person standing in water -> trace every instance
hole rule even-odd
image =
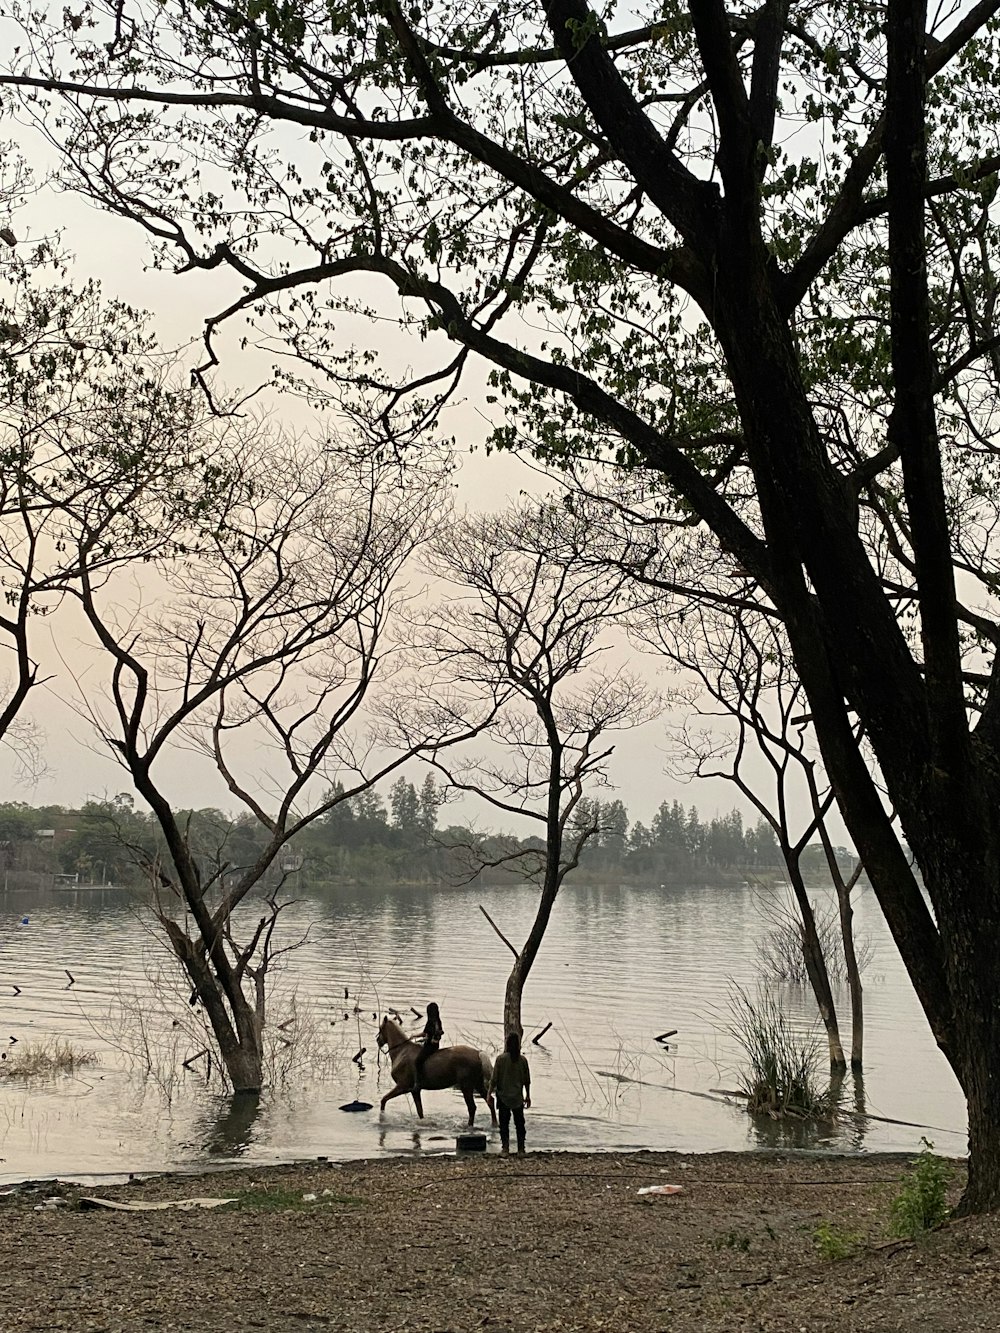
[[[426,1024],[420,1039],[422,1043],[421,1048],[416,1057],[414,1067],[414,1092],[420,1091],[422,1087],[423,1068],[428,1058],[439,1049],[443,1034],[443,1030],[438,1005],[434,1002],[427,1004]]]
[[[490,1084],[490,1093],[495,1092],[499,1108],[499,1122],[502,1154],[509,1154],[509,1142],[510,1122],[513,1116],[516,1132],[517,1152],[524,1155],[526,1134],[524,1111],[531,1106],[530,1089],[530,1071],[527,1059],[522,1055],[519,1034],[513,1031],[506,1036],[505,1051],[497,1058]]]

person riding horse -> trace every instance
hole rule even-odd
[[[432,1089],[458,1088],[465,1099],[470,1128],[475,1120],[475,1095],[482,1096],[490,1110],[492,1123],[497,1124],[495,1104],[489,1086],[492,1070],[492,1061],[486,1053],[465,1045],[441,1047],[424,1071],[424,1087]],[[390,1072],[395,1086],[381,1098],[380,1111],[384,1112],[388,1101],[411,1093],[418,1116],[423,1119],[422,1092],[414,1086],[414,1067],[422,1046],[408,1037],[400,1025],[385,1014],[382,1019],[377,1036],[378,1048],[387,1050],[390,1058]]]
[[[434,1002],[430,1002],[427,1007],[427,1021],[421,1037],[421,1048],[415,1059],[414,1072],[414,1091],[420,1092],[422,1086],[422,1080],[423,1068],[428,1058],[439,1049],[443,1035],[443,1030],[438,1005]]]

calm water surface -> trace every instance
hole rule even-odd
[[[393,1006],[405,1014],[438,999],[448,1040],[499,1050],[502,1000],[510,955],[477,908],[481,903],[512,940],[525,937],[535,906],[531,889],[346,891],[304,898],[281,916],[285,941],[302,943],[283,957],[272,1022],[285,1024],[275,1058],[292,1069],[256,1108],[234,1107],[205,1076],[204,1056],[183,1067],[202,1047],[186,988],[134,897],[115,889],[56,890],[42,897],[0,894],[0,1047],[62,1040],[98,1056],[98,1063],[47,1083],[0,1080],[0,1178],[91,1176],[238,1160],[268,1162],[323,1155],[332,1159],[451,1148],[465,1116],[459,1093],[427,1093],[422,1123],[408,1098],[392,1101],[380,1120],[377,1100],[391,1086],[385,1062],[377,1059],[373,1015]],[[766,928],[749,889],[730,888],[571,888],[564,890],[525,993],[524,1022],[529,1036],[551,1021],[543,1046],[527,1046],[534,1076],[529,1145],[541,1149],[748,1149],[779,1144],[843,1150],[914,1150],[924,1134],[944,1153],[965,1151],[964,1107],[956,1081],[936,1048],[870,892],[857,895],[857,931],[872,938],[875,953],[866,977],[866,1064],[863,1102],[848,1081],[846,1105],[865,1108],[867,1117],[845,1116],[835,1130],[802,1132],[756,1122],[711,1091],[734,1087],[738,1050],[727,1029],[731,983],[755,986],[758,940]],[[813,1021],[808,995],[784,986],[782,998],[805,1030]],[[355,1099],[376,1103],[375,1111],[349,1115],[338,1108]],[[653,1039],[671,1027],[679,1030],[666,1052]],[[839,997],[848,1040],[847,993]],[[351,1059],[365,1046],[362,1069]]]

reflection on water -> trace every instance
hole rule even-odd
[[[776,1151],[834,1149],[847,1150],[832,1122],[806,1122],[796,1119],[776,1120],[766,1116],[755,1115],[748,1117],[752,1127],[752,1146],[757,1149]]]
[[[833,1070],[830,1077],[829,1094],[837,1113],[828,1120],[806,1121],[794,1118],[775,1120],[765,1115],[748,1117],[753,1125],[754,1145],[759,1148],[773,1150],[798,1149],[835,1149],[842,1152],[859,1152],[866,1149],[871,1132],[878,1124],[869,1115],[866,1108],[864,1075],[862,1071]]]
[[[100,1054],[98,1071],[39,1088],[0,1083],[0,1154],[6,1179],[44,1174],[160,1169],[228,1158],[256,1161],[450,1150],[466,1119],[459,1093],[427,1093],[424,1122],[417,1121],[409,1097],[394,1100],[380,1119],[377,1102],[391,1084],[385,1057],[376,1053],[374,1015],[395,1009],[416,1028],[431,998],[440,1004],[447,1040],[497,1052],[509,954],[477,910],[481,903],[511,939],[526,934],[535,908],[531,889],[327,890],[298,902],[282,917],[288,940],[309,937],[286,957],[271,1000],[271,1025],[292,1017],[299,1065],[259,1099],[219,1099],[200,1070],[181,1067],[205,1040],[188,1038],[187,991],[169,984],[174,964],[130,895],[111,889],[0,896],[0,1001],[6,1032],[22,1041],[65,1041]],[[534,1095],[528,1130],[533,1148],[673,1148],[685,1151],[797,1146],[909,1150],[918,1146],[922,1129],[886,1123],[893,1118],[933,1126],[940,1151],[964,1151],[964,1109],[956,1082],[933,1041],[870,894],[858,895],[857,928],[875,941],[876,955],[867,983],[865,1082],[848,1075],[842,1089],[843,1112],[831,1126],[757,1122],[712,1089],[734,1087],[737,1054],[727,1026],[730,984],[756,984],[756,941],[764,928],[747,889],[727,888],[570,888],[563,891],[523,999]],[[813,1024],[810,995],[789,985],[781,998],[801,1031]],[[143,1084],[128,1048],[138,1031],[155,1074]],[[349,1115],[338,1108],[355,1100],[375,1103],[374,1111]],[[666,1049],[654,1039],[672,1027],[678,1030]],[[850,1007],[845,993],[840,999],[846,1027]],[[529,1039],[550,1023],[540,1046]],[[364,1068],[351,1061],[365,1047]]]
[[[843,1097],[844,1114],[843,1118],[846,1131],[847,1147],[852,1151],[860,1150],[864,1145],[866,1131],[871,1122],[868,1116],[864,1077],[862,1071],[854,1069],[850,1075],[850,1083],[851,1099]]]
[[[448,1152],[454,1150],[458,1134],[446,1134],[436,1130],[413,1129],[404,1135],[392,1134],[380,1116],[377,1132],[377,1140],[379,1148],[386,1152],[419,1154]],[[483,1132],[482,1126],[477,1126],[478,1131]]]
[[[222,1110],[215,1117],[208,1117],[208,1130],[204,1142],[205,1151],[212,1156],[237,1156],[245,1154],[253,1141],[253,1133],[261,1108],[261,1098],[259,1093],[243,1092],[226,1099]]]

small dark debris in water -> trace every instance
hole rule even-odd
[[[655,1041],[659,1043],[666,1043],[667,1039],[677,1034],[678,1030],[676,1029],[671,1029],[655,1037]]]
[[[377,1012],[373,1012],[372,1015],[372,1021],[376,1021],[378,1017]]]
[[[352,1113],[369,1111],[373,1108],[371,1103],[355,1100],[354,1101],[341,1105],[339,1109],[344,1112]]]
[[[345,1011],[343,1015],[344,1020],[346,1020],[349,1018],[349,1014]]]
[[[68,968],[63,970],[69,979],[69,986],[75,985],[75,978]]]
[[[21,988],[17,985],[12,983],[14,995],[19,995],[21,992]]]
[[[554,1024],[550,1021],[531,1039],[533,1044],[539,1044],[541,1040]]]
[[[355,1056],[352,1057],[352,1061],[360,1066],[364,1055],[366,1052],[367,1048],[362,1047]]]
[[[17,1044],[18,1040],[15,1036],[11,1035],[9,1038],[10,1045]]]
[[[422,1012],[416,1009],[411,1006],[411,1013],[413,1013],[418,1020],[424,1017]]]
[[[344,992],[344,999],[346,1000],[350,998],[349,993],[349,989],[345,985]]]

